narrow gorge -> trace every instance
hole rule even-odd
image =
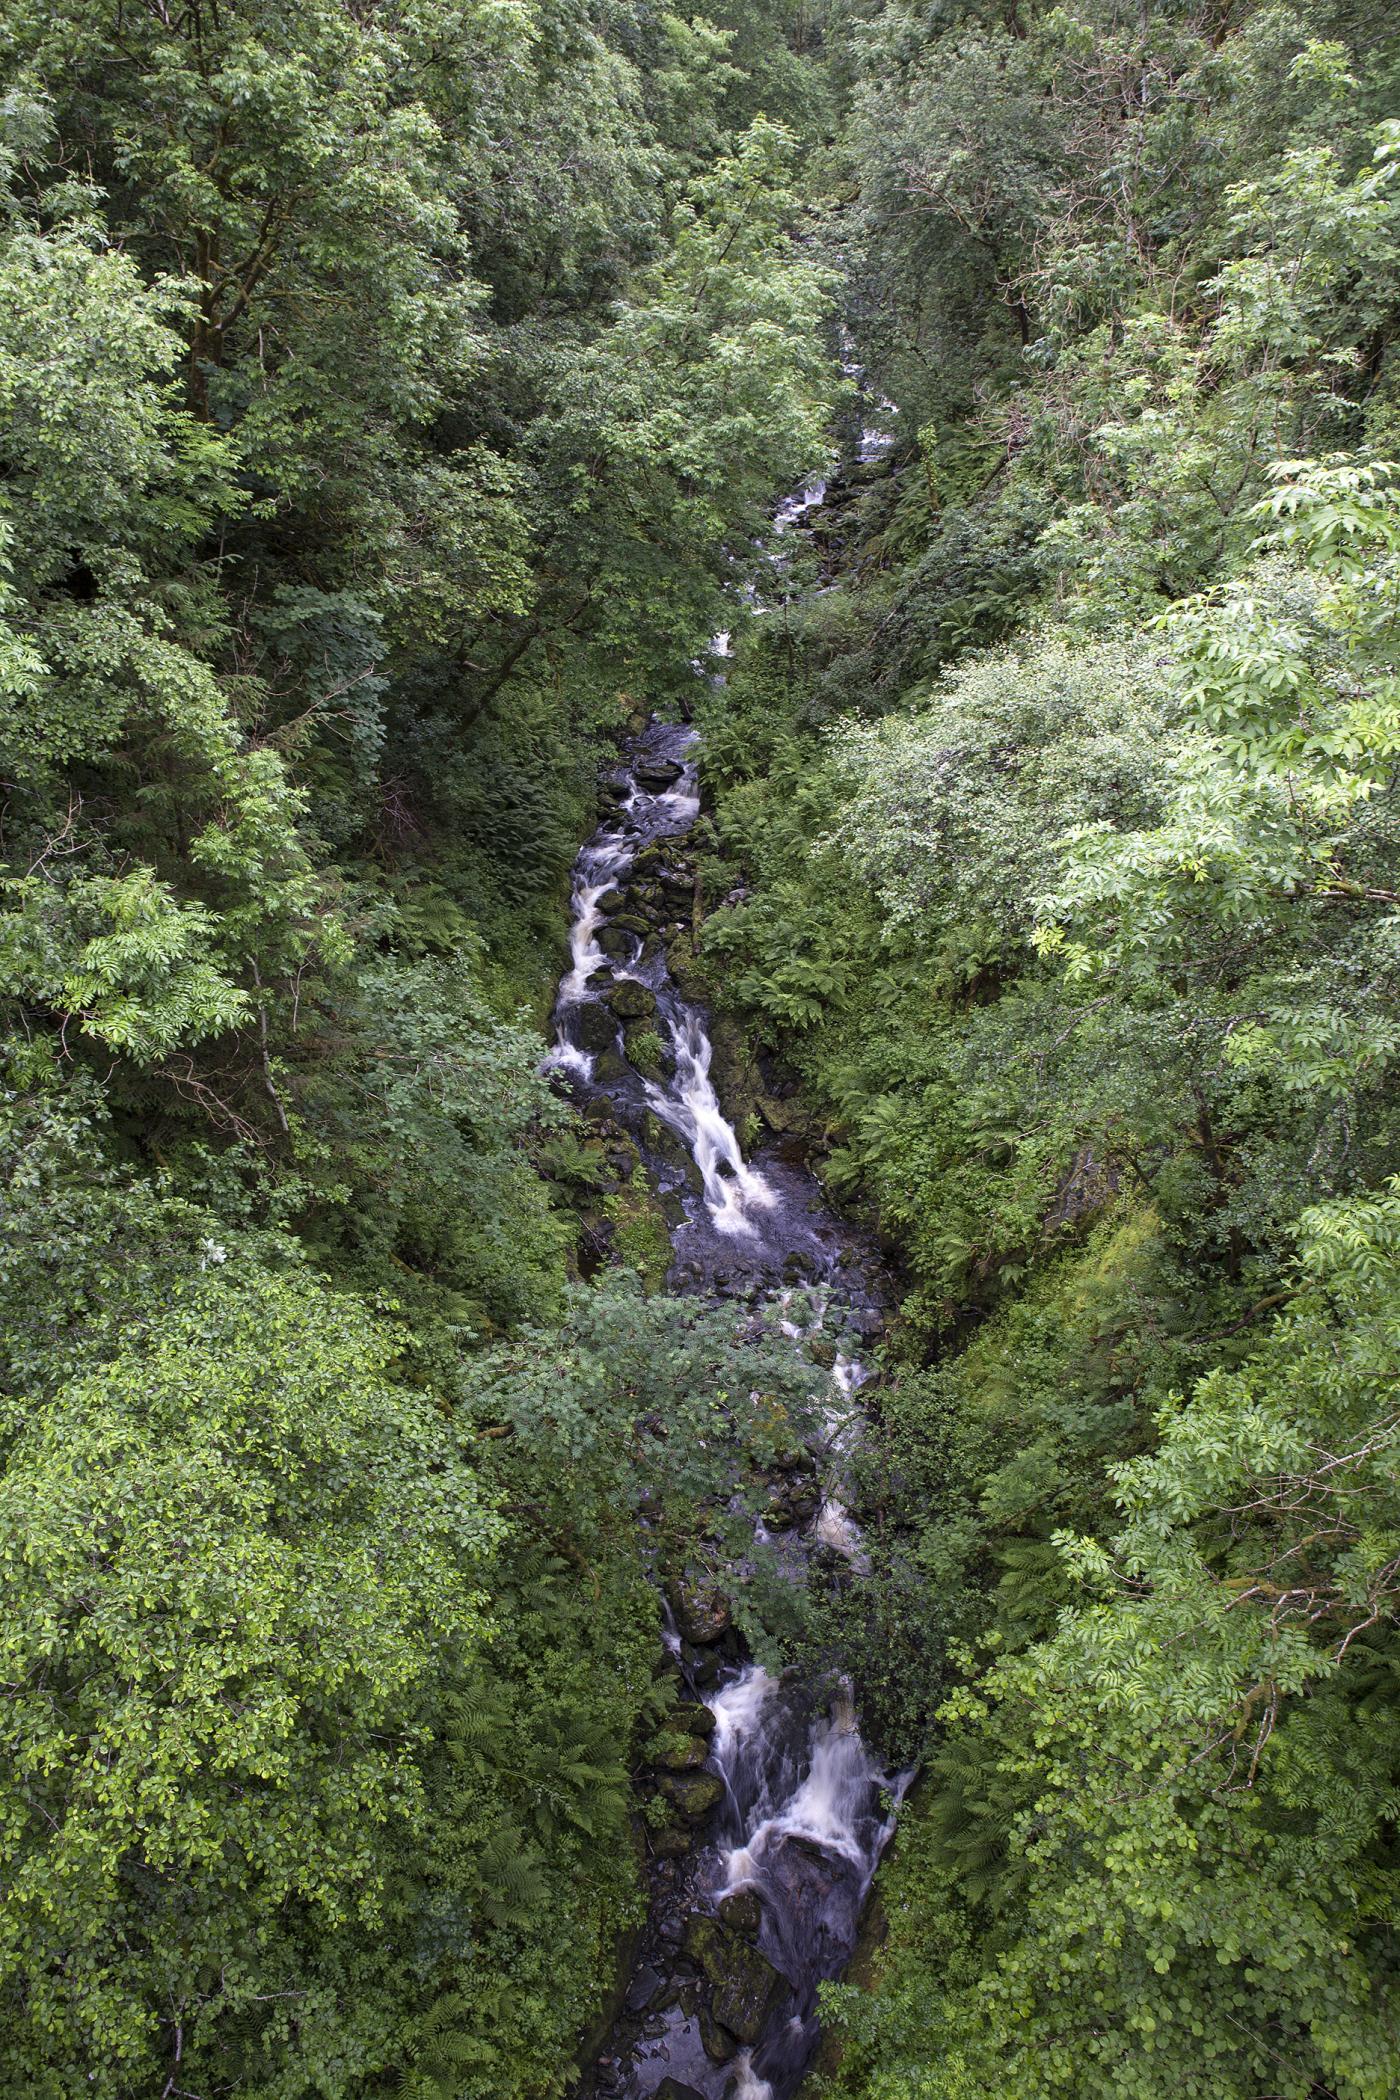
[[[666,1601],[666,1644],[682,1689],[673,1720],[686,1739],[655,1788],[672,1813],[651,1844],[649,1918],[626,1990],[624,2011],[586,2089],[631,2100],[788,2100],[817,2042],[816,1985],[844,1968],[904,1779],[885,1774],[864,1745],[848,1691],[769,1671],[743,1654],[722,1593],[680,1583]],[[830,1397],[817,1446],[783,1484],[757,1540],[778,1547],[790,1579],[801,1584],[814,1551],[839,1560],[858,1581],[863,1559],[858,1529],[841,1502],[843,1445],[857,1432],[854,1398],[865,1375],[858,1350],[882,1325],[870,1256],[831,1213],[799,1155],[774,1143],[747,1161],[714,1089],[707,1015],[677,987],[666,954],[690,910],[694,883],[683,854],[700,807],[694,730],[655,721],[629,742],[602,791],[614,808],[580,854],[572,887],[571,966],[560,987],[549,1064],[596,1127],[620,1126],[634,1138],[671,1223],[673,1289],[725,1298],[800,1348],[814,1344],[830,1364]]]

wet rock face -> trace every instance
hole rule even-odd
[[[754,1946],[716,1918],[697,1914],[688,1922],[684,1947],[711,1985],[710,2008],[713,2019],[740,2043],[757,2042],[774,2010],[789,1988],[786,1977]]]

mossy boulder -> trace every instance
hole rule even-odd
[[[669,1230],[640,1161],[626,1183],[604,1199],[604,1214],[612,1230],[613,1247],[618,1260],[638,1273],[648,1295],[658,1292],[664,1285],[672,1254]]]
[[[741,2042],[753,2044],[761,2037],[764,2027],[789,1987],[784,1976],[760,1951],[715,1917],[695,1913],[687,1922],[684,1946],[711,1984],[711,2009],[714,2019]]]
[[[711,1576],[687,1569],[671,1577],[667,1585],[667,1592],[679,1631],[685,1640],[698,1646],[708,1646],[719,1640],[733,1624],[730,1601]]]
[[[634,1020],[650,1017],[656,1011],[656,995],[647,987],[631,979],[620,979],[612,985],[607,994],[607,1003],[612,1013],[623,1020]]]
[[[724,1794],[723,1781],[715,1774],[698,1771],[664,1774],[659,1783],[660,1790],[676,1813],[688,1824],[696,1825],[704,1821],[718,1805]]]
[[[609,1049],[615,1044],[618,1030],[616,1018],[605,1004],[590,999],[580,1007],[574,1020],[572,1032],[575,1040],[581,1048],[596,1055]]]
[[[749,1941],[756,1941],[762,1925],[762,1904],[758,1893],[753,1888],[734,1892],[721,1899],[718,1908],[719,1918],[730,1931]]]
[[[697,1770],[703,1767],[710,1750],[705,1738],[675,1732],[667,1728],[658,1740],[666,1746],[657,1750],[650,1760],[653,1765],[667,1771]]]

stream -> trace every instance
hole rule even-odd
[[[671,1226],[670,1288],[749,1302],[757,1316],[806,1348],[819,1336],[830,1368],[822,1476],[773,1542],[795,1576],[816,1555],[858,1580],[865,1565],[859,1530],[843,1503],[843,1454],[858,1431],[859,1343],[880,1330],[879,1295],[856,1237],[831,1214],[799,1151],[776,1138],[747,1159],[714,1089],[709,1019],[676,985],[666,954],[695,911],[684,842],[699,813],[694,730],[653,720],[603,780],[609,814],[576,860],[568,969],[559,987],[549,1065],[586,1113],[621,1124],[637,1141]],[[817,1984],[842,1972],[856,1944],[860,1915],[904,1782],[883,1772],[864,1743],[848,1690],[829,1701],[791,1671],[775,1677],[746,1656],[732,1631],[719,1642],[705,1625],[679,1629],[669,1612],[667,1638],[704,1756],[714,1804],[679,1853],[651,1860],[649,1914],[617,2026],[580,2090],[622,2100],[790,2100],[818,2042]],[[778,528],[821,499],[816,486],[789,501]]]

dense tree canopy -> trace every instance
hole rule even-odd
[[[0,1647],[0,2095],[48,2100],[541,2100],[566,2092],[640,1897],[633,1771],[671,1692],[657,1675],[658,1573],[745,1574],[736,1616],[754,1643],[849,1669],[881,1750],[925,1768],[881,1895],[889,1932],[866,1989],[834,1988],[826,2076],[849,2100],[1385,2100],[1400,2082],[1395,1916],[1400,888],[1400,41],[1385,11],[1338,0],[732,0],[433,0],[11,0],[0,20]],[[852,1486],[870,1570],[800,1608],[751,1541],[764,1468],[817,1440],[813,1366],[724,1306],[662,1296],[667,1242],[634,1146],[575,1115],[539,1071],[570,866],[616,740],[652,708],[696,717],[707,806],[687,968],[727,1028],[726,1107],[748,1138],[768,1112],[881,1246],[900,1297]],[[780,542],[772,505],[821,470],[827,493]],[[734,637],[724,681],[696,675],[718,629]]]

